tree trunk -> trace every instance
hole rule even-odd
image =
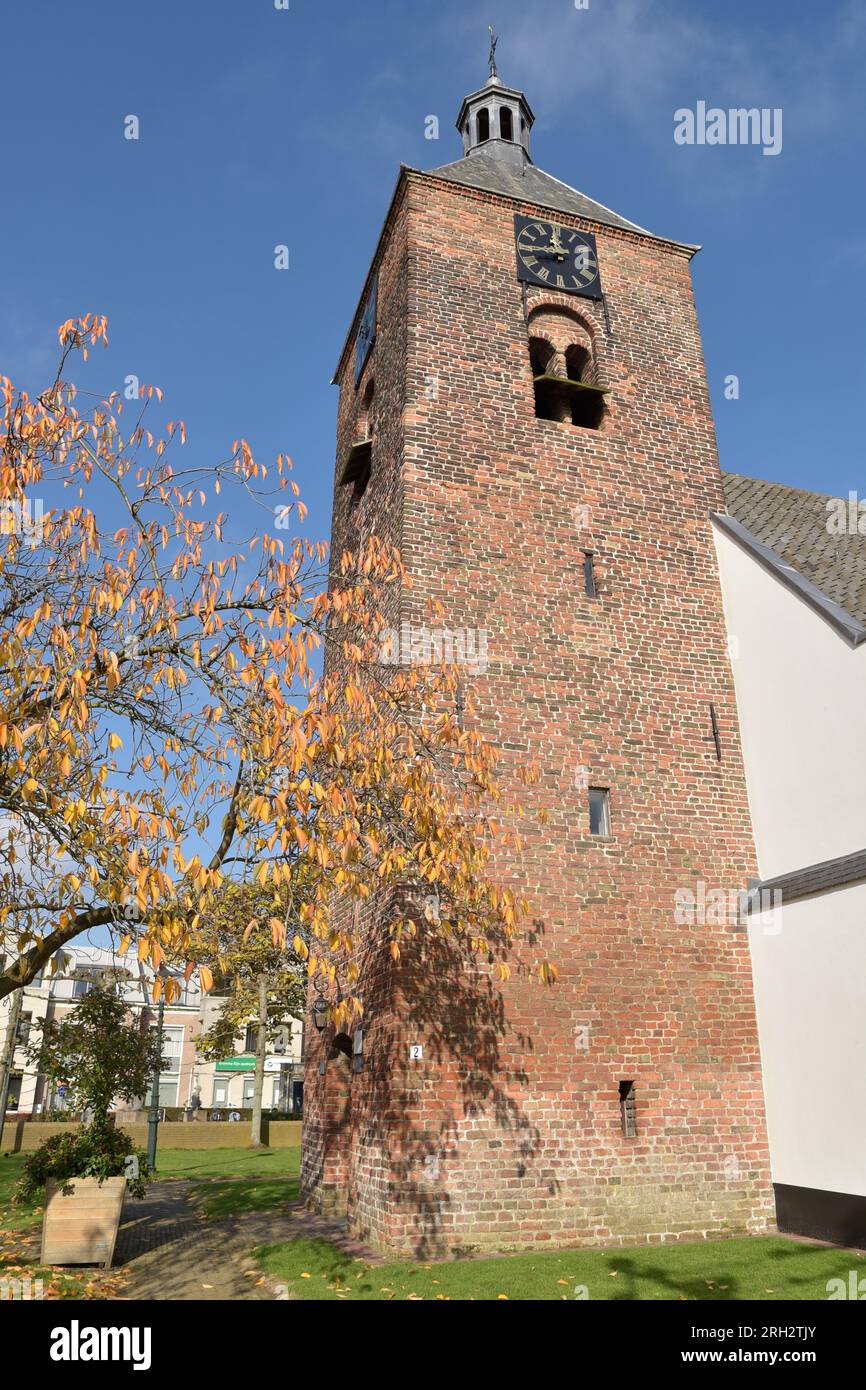
[[[262,1130],[262,1104],[268,1028],[267,976],[264,972],[258,976],[258,1029],[252,1117],[251,1148],[263,1147]]]
[[[6,1036],[0,1068],[0,1145],[2,1140],[10,1078],[13,1067],[16,1034],[23,1005],[24,988],[19,988],[10,1006]]]

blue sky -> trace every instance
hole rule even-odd
[[[866,7],[858,0],[792,4],[785,0],[593,0],[580,12],[571,0],[441,0],[436,4],[295,0],[282,12],[270,0],[76,0],[14,5],[4,18],[1,105],[5,150],[0,369],[31,389],[42,385],[53,363],[56,324],[89,309],[109,314],[111,348],[92,357],[85,384],[98,391],[121,387],[128,372],[166,389],[170,415],[188,422],[190,463],[225,456],[232,440],[243,433],[263,460],[282,450],[292,455],[315,536],[328,535],[336,390],[329,383],[401,162],[431,168],[461,153],[453,122],[463,95],[484,80],[488,20],[499,30],[499,73],[525,90],[537,115],[532,149],[538,165],[657,233],[704,245],[693,269],[724,468],[830,492],[865,491],[861,419],[865,380],[862,311],[866,288],[863,136],[866,113]],[[682,147],[674,143],[674,111],[702,100],[717,106],[782,107],[783,151],[774,159],[751,147]],[[733,372],[742,381],[739,401],[724,400],[724,377]],[[274,246],[290,246],[291,270],[274,270]],[[123,139],[124,117],[139,116],[140,140]],[[440,140],[424,139],[425,116],[440,117]],[[314,252],[327,242],[327,273]]]

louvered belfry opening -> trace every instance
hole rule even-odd
[[[597,380],[597,365],[590,331],[575,312],[556,306],[540,306],[529,315],[529,354],[534,386],[535,412],[538,418],[595,430],[600,428],[604,420],[606,390]]]

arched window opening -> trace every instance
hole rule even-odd
[[[588,373],[591,366],[591,359],[589,351],[586,347],[578,344],[570,344],[565,351],[566,375],[571,380],[579,382],[586,382],[590,379]]]
[[[478,111],[477,118],[477,134],[479,143],[490,140],[490,121],[489,110],[486,108],[482,108]]]
[[[571,382],[582,384],[586,389],[572,390],[570,403],[572,424],[582,428],[599,429],[604,413],[604,398],[592,379],[592,360],[589,350],[581,344],[570,344],[565,353],[566,375]]]
[[[553,378],[558,375],[555,371],[556,350],[553,345],[545,339],[530,336],[529,343],[530,362],[533,376],[535,399],[535,413],[538,418],[561,421],[569,419],[567,412],[567,402],[562,397],[562,392]]]
[[[499,131],[501,138],[511,141],[513,138],[513,120],[512,111],[506,107],[501,107],[499,114]]]
[[[533,372],[533,376],[544,375],[550,370],[555,354],[555,350],[552,344],[545,339],[530,336],[529,343],[530,360]]]
[[[589,429],[600,429],[605,413],[605,389],[599,386],[590,330],[576,314],[564,308],[539,306],[530,317],[528,345],[533,380],[536,417]]]

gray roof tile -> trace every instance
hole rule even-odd
[[[762,906],[759,894],[779,894],[782,903],[853,884],[866,879],[866,850],[861,850],[832,860],[824,861],[762,881],[751,891],[750,910],[760,911]],[[764,904],[769,900],[765,896]]]
[[[528,162],[522,170],[504,160],[489,155],[474,153],[457,161],[428,171],[432,176],[444,178],[450,181],[582,217],[600,223],[651,236],[656,236]]]
[[[722,473],[726,510],[754,536],[861,624],[866,624],[866,535],[835,534],[827,530],[829,496],[731,473]]]

